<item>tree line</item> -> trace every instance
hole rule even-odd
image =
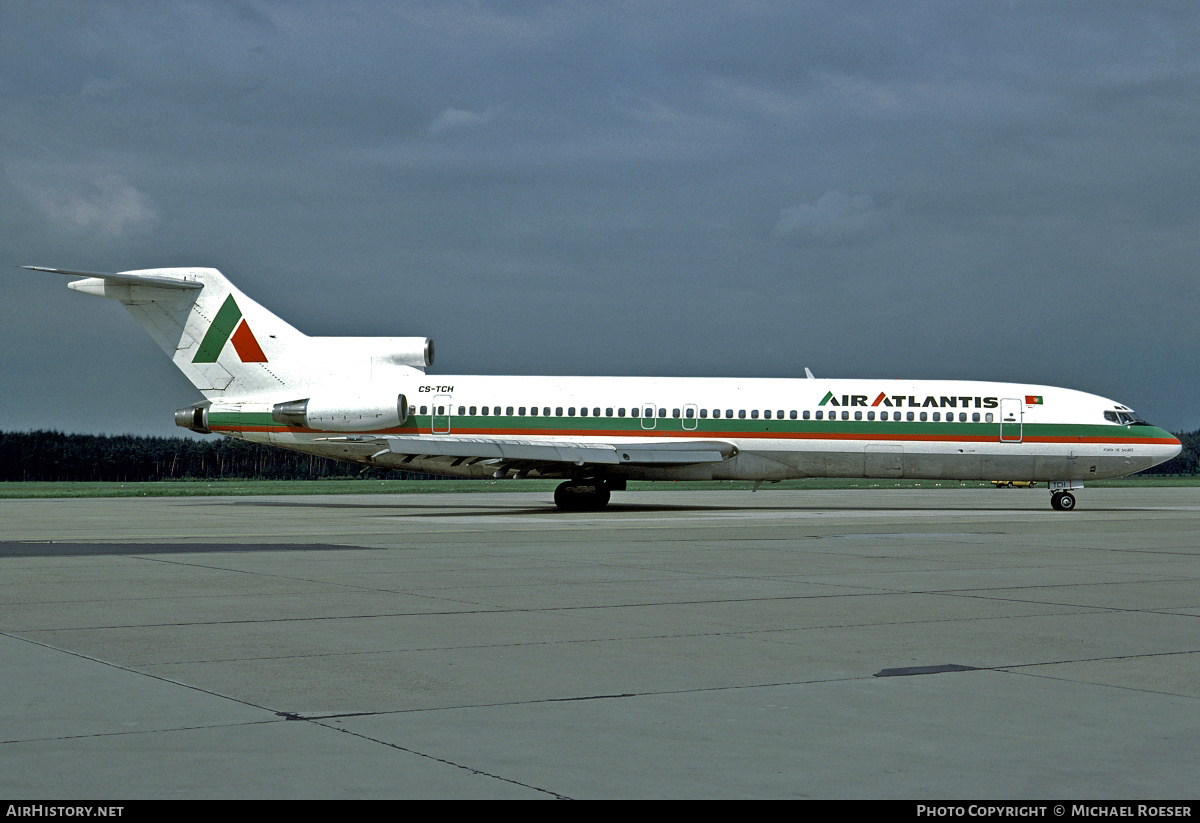
[[[305,480],[359,476],[364,466],[226,437],[200,440],[182,437],[65,434],[56,430],[15,433],[0,432],[0,481],[78,481],[139,482],[192,479],[201,480],[226,479]],[[378,479],[432,479],[429,474],[371,469],[371,477]]]
[[[201,440],[181,437],[82,435],[47,430],[21,433],[0,433],[0,481],[87,481],[132,482],[191,479],[243,479],[306,480],[356,476],[362,473],[362,466],[226,437]],[[1200,474],[1200,430],[1188,433],[1176,433],[1184,447],[1180,455],[1142,474]],[[429,474],[371,469],[371,476],[380,479],[433,479]]]

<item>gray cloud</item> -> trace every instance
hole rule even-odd
[[[825,243],[840,243],[866,239],[879,233],[884,227],[882,211],[875,206],[872,198],[866,194],[849,195],[839,191],[829,191],[813,202],[787,208],[781,211],[779,220],[775,225],[774,234],[778,239],[795,243],[814,241]]]
[[[18,183],[28,198],[55,227],[69,234],[87,234],[118,238],[129,233],[147,231],[161,218],[158,209],[147,195],[130,184],[121,174],[99,172],[76,175],[69,179],[53,174],[24,172],[25,183]]]
[[[478,113],[454,108],[447,108],[440,113],[429,126],[429,133],[433,136],[437,136],[447,132],[459,131],[479,127],[489,122],[491,116],[489,112]]]
[[[136,4],[0,2],[0,377],[0,427],[173,432],[169,412],[195,398],[119,307],[65,291],[61,280],[14,270],[21,263],[112,270],[168,265],[217,265],[261,302],[312,334],[433,334],[441,372],[802,375],[805,364],[823,375],[1009,379],[1071,386],[1119,398],[1169,427],[1200,426],[1191,376],[1199,370],[1200,111],[1200,10],[1181,3],[1046,5],[843,3],[635,4],[246,0]],[[81,357],[80,351],[122,352],[120,361]]]

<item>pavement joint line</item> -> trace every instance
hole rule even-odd
[[[271,709],[232,696],[209,690],[204,688],[140,670],[134,668],[98,658],[76,651],[61,648],[41,641],[4,631],[0,631],[0,636],[37,646],[45,649],[85,660],[128,673],[170,684],[252,708],[267,711]]]
[[[1107,683],[1075,677],[1069,677],[1042,672],[1024,670],[1040,666],[1061,665],[1077,662],[1104,662],[1110,660],[1139,659],[1180,654],[1194,654],[1198,652],[1183,651],[1110,658],[1099,658],[1095,660],[1065,661],[1061,663],[1029,664],[1020,664],[999,669],[1015,675],[1054,681],[1086,685],[1142,694],[1151,694],[1194,701],[1200,699],[1197,695],[1191,695],[1178,692],[1129,686],[1116,683]]]
[[[328,730],[340,732],[410,754],[445,764],[481,776],[489,777],[562,799],[569,799],[558,793],[480,770],[356,732],[319,722],[315,719],[287,712],[277,711],[204,688],[96,658],[79,652],[58,648],[48,644],[0,631],[0,636],[16,640],[127,672],[268,712],[275,716],[271,719],[233,723],[218,723],[202,726],[132,730],[82,735],[65,735],[52,737],[9,740],[0,740],[0,745],[17,745],[28,743],[78,739],[171,733],[175,732],[268,725],[299,719]]]
[[[142,729],[69,735],[60,735],[43,737],[20,738],[0,740],[0,745],[16,745],[32,743],[74,740],[164,734],[193,731],[202,731],[216,729],[229,729],[281,723],[284,718],[274,717],[268,719],[226,723],[213,723],[204,725],[169,727],[154,729]]]
[[[383,740],[358,732],[321,722],[321,718],[310,718],[295,714],[295,719],[302,720],[316,726],[343,733],[409,754],[463,770],[473,775],[487,777],[551,796],[556,799],[572,799],[552,790],[536,786],[458,763],[448,759],[425,753],[409,748],[393,742]]]
[[[879,627],[935,624],[1085,615],[1103,613],[1103,610],[1082,607],[1062,612],[1039,613],[900,621],[827,624],[809,626],[667,634],[655,634],[515,642],[462,645],[424,646],[417,647],[267,656],[215,658],[154,663],[158,667],[182,666],[215,663],[274,661],[296,659],[347,657],[490,649],[516,648],[597,643],[612,643],[726,637],[779,642],[765,635],[834,629],[862,629]]]
[[[1034,604],[1095,611],[1140,613],[1182,617],[1200,617],[1184,612],[1150,608],[1129,608],[1099,604],[1082,604],[1011,597],[987,596],[987,590],[871,590],[862,591],[787,595],[751,598],[722,598],[606,604],[567,605],[520,608],[488,607],[454,610],[390,612],[342,615],[316,615],[275,618],[172,622],[168,623],[118,624],[99,626],[74,626],[24,630],[30,632],[95,631],[106,630],[225,625],[263,624],[319,621],[460,616],[479,614],[523,614],[649,608],[666,608],[686,606],[797,601],[835,598],[884,597],[911,595],[931,595]],[[1072,588],[1111,584],[1107,583],[1079,583],[1055,586],[1051,588]],[[1023,587],[998,587],[1003,591],[1008,591],[1049,587],[1038,585]],[[1171,579],[1146,582],[1179,583],[1187,580]],[[430,598],[459,602],[450,598]],[[412,594],[403,591],[390,593]]]
[[[881,678],[874,674],[856,676],[821,678],[802,680],[710,686],[682,689],[656,690],[543,698],[531,700],[373,711],[304,715],[296,715],[302,719],[321,721],[390,715],[539,705],[695,694],[717,692],[856,682],[883,682],[908,679],[891,677]],[[1200,697],[1085,681],[1033,672],[1011,671],[1017,669],[1077,663],[1102,662],[1180,655],[1200,654],[1199,649],[1181,651],[1107,657],[1071,659],[1035,663],[958,667],[929,674],[989,673],[1023,675],[1133,691],[1141,691],[1194,700]]]
[[[326,615],[252,619],[173,622],[169,623],[119,624],[100,626],[78,626],[25,630],[35,632],[88,631],[222,625],[262,624],[340,620],[381,619],[404,617],[439,617],[481,614],[524,614],[623,609],[650,608],[745,603],[778,602],[844,597],[890,597],[904,592],[861,592],[781,596],[755,598],[728,598],[670,601],[653,601],[633,603],[550,606],[522,608],[483,608],[446,611],[418,611],[344,615]],[[1073,604],[1046,604],[1050,605],[1069,606]]]

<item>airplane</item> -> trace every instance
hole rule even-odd
[[[1182,444],[1168,432],[1145,422],[1128,406],[1093,394],[1050,386],[976,381],[839,379],[797,378],[781,379],[428,375],[434,356],[433,340],[423,337],[309,337],[237,290],[216,268],[164,268],[105,273],[27,266],[30,270],[72,275],[68,288],[122,303],[206,399],[175,411],[175,424],[197,433],[212,433],[372,466],[448,476],[564,479],[553,494],[556,506],[565,511],[600,511],[631,480],[748,480],[757,483],[809,477],[1046,482],[1054,510],[1071,511],[1085,481],[1133,474],[1176,456]]]

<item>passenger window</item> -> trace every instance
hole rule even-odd
[[[444,409],[446,408],[443,406],[438,406],[437,408],[437,412],[436,412],[439,416],[443,416],[445,413]]]
[[[423,415],[427,414],[427,407],[423,405],[420,408],[420,409],[419,413]]]
[[[756,419],[760,416],[758,410],[751,410],[751,411],[750,415],[752,419]]]
[[[849,418],[849,412],[844,410],[841,414],[841,419],[844,420],[848,420]]]
[[[543,410],[543,415],[546,416],[550,416],[550,407],[544,407]]]
[[[991,413],[986,413],[985,417],[985,421],[990,423],[993,422],[993,414]]]
[[[559,417],[563,416],[564,411],[562,407],[556,407],[556,416],[560,416]]]
[[[486,416],[489,415],[489,408],[487,407],[482,407],[480,411],[482,416]]]
[[[630,416],[634,418],[640,418],[640,409],[636,407],[630,408]]]
[[[972,422],[980,422],[980,414],[977,412],[972,414]]]
[[[530,410],[530,415],[533,416],[537,416],[538,414],[538,407],[531,407]]]
[[[473,416],[477,414],[477,407],[473,406],[471,406],[469,410],[469,413]]]
[[[581,409],[580,407],[580,416],[585,417],[589,416],[588,415],[588,410],[586,407],[582,407]]]
[[[706,409],[701,409],[699,413],[700,418],[702,418],[706,419],[708,415],[708,410]]]
[[[672,410],[672,417],[677,418],[681,417],[680,416],[680,409],[677,408]]]
[[[860,411],[855,411],[854,414],[854,419],[857,420],[862,420],[862,412]]]
[[[884,411],[880,412],[880,420],[885,421],[889,420],[889,414],[887,411]]]
[[[572,416],[572,417],[576,415],[576,408],[574,407],[569,407],[568,410],[568,416]]]
[[[921,412],[920,415],[920,420],[923,422],[927,422],[928,418],[928,416],[926,412]]]
[[[804,420],[809,420],[810,418],[810,411],[806,410],[805,410],[802,415]]]
[[[875,412],[870,410],[867,414],[867,419],[872,421],[875,420]]]
[[[513,416],[514,412],[514,408],[512,407],[506,407],[505,415],[509,416]]]
[[[797,419],[797,411],[792,409],[789,413],[789,418],[793,420]]]
[[[593,416],[598,417],[600,416],[600,408],[598,407],[594,407],[592,411],[593,412]]]
[[[734,413],[732,409],[727,409],[725,413],[725,418],[730,419],[734,417]]]
[[[765,410],[764,413],[764,418],[767,419],[772,419],[772,414],[771,410]]]
[[[462,416],[466,414],[466,409],[464,406],[460,406],[459,408],[458,406],[458,415]]]
[[[659,409],[658,414],[659,418],[665,418],[667,415],[667,409],[664,407]]]
[[[935,412],[933,413],[932,414],[932,418],[933,422],[939,422],[940,420],[940,412]]]
[[[613,409],[611,408],[606,408],[605,416],[608,417],[612,417],[613,415]]]
[[[815,412],[815,419],[820,420],[824,419],[823,418],[823,411],[819,410]]]
[[[906,413],[906,420],[910,422],[914,420],[915,416],[914,412],[910,411]]]
[[[625,417],[626,411],[625,407],[620,407],[618,410],[618,417]]]
[[[695,410],[691,408],[685,408],[684,413],[685,418],[695,418]]]

